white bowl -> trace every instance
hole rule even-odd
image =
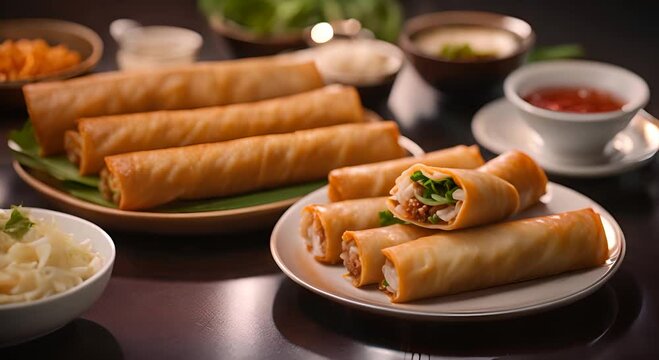
[[[0,305],[0,347],[18,344],[47,334],[62,327],[77,317],[85,311],[99,298],[106,286],[111,274],[115,256],[115,247],[109,235],[98,226],[90,222],[71,215],[49,210],[34,208],[24,208],[29,211],[31,217],[39,218],[47,220],[52,219],[63,232],[72,234],[75,241],[89,239],[93,250],[101,256],[103,264],[98,272],[77,286],[64,292],[35,301]]]
[[[605,148],[615,135],[625,128],[636,113],[649,101],[649,88],[645,81],[637,75],[621,67],[598,62],[577,60],[551,61],[527,65],[511,73],[504,82],[504,92],[506,97],[517,109],[524,121],[537,132],[543,141],[542,155],[555,161],[576,164],[591,164],[606,161]],[[540,88],[564,86],[571,87],[587,87],[605,91],[614,95],[625,103],[620,111],[592,113],[575,113],[547,110],[535,106],[522,99],[529,93]]]

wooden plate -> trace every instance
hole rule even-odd
[[[146,233],[169,234],[195,234],[228,233],[271,227],[286,209],[302,197],[297,197],[266,204],[236,209],[215,211],[184,213],[169,213],[138,211],[127,211],[106,207],[79,199],[58,188],[57,181],[46,173],[24,167],[19,162],[13,161],[13,168],[22,180],[46,197],[58,209],[89,220],[104,227],[117,230]],[[424,152],[416,143],[402,136],[398,142],[411,154],[416,157]]]

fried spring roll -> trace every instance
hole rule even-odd
[[[339,125],[284,134],[258,136],[222,142],[114,155],[105,158],[107,171],[102,171],[100,189],[104,196],[118,203],[120,209],[129,210],[145,209],[180,199],[196,199],[225,196],[319,179],[326,177],[330,170],[339,167],[402,157],[405,151],[398,145],[399,129],[393,121],[372,123]]]
[[[381,250],[383,249],[437,233],[437,231],[424,228],[412,225],[396,224],[389,226],[356,231],[347,231],[343,233],[342,240],[342,251],[340,256],[348,272],[347,277],[351,279],[354,286],[359,287],[366,285],[378,283],[384,279],[382,269],[386,259]]]
[[[303,210],[300,231],[307,248],[318,261],[329,264],[335,264],[340,262],[341,244],[343,233],[348,230],[359,230],[379,227],[379,212],[386,210],[386,197],[370,198],[351,200],[327,204],[314,204],[306,206]]]
[[[505,180],[515,187],[520,197],[520,204],[518,212],[523,210],[537,203],[542,195],[546,194],[547,181],[547,177],[545,173],[532,158],[520,151],[509,151],[489,161],[477,170],[494,175]]]
[[[474,169],[481,166],[484,162],[477,145],[468,146],[460,145],[453,147],[428,153],[418,157],[412,157],[358,166],[336,169],[330,172],[329,177],[328,195],[331,202],[365,197],[386,196],[389,192],[400,173],[409,167],[417,163],[421,163],[432,166],[455,168]]]
[[[64,135],[66,130],[74,129],[77,118],[161,110],[186,109],[262,100],[311,90],[323,86],[323,81],[313,63],[294,63],[274,58],[260,58],[218,62],[200,63],[186,66],[122,72],[108,72],[64,81],[44,82],[25,85],[23,91],[29,113],[43,156],[64,152]]]
[[[398,218],[426,228],[446,230],[452,230],[481,225],[504,219],[514,213],[519,206],[519,197],[515,188],[508,182],[490,174],[475,170],[441,168],[428,166],[421,164],[416,164],[406,170],[396,179],[395,184],[391,191],[392,196],[388,198],[387,203],[388,209]]]
[[[334,85],[304,93],[251,103],[188,110],[162,111],[79,119],[78,124],[78,131],[66,131],[65,146],[69,160],[79,165],[80,173],[84,175],[96,174],[103,168],[105,156],[132,152],[230,140],[257,135],[274,134],[354,122],[364,122],[364,111],[358,94],[355,88],[346,86]]]
[[[399,303],[430,297],[457,293],[543,277],[574,270],[602,265],[608,257],[608,245],[599,215],[592,210],[592,208],[554,215],[515,221],[460,231],[433,235],[382,250],[387,260],[382,269],[385,280],[382,285],[383,290],[390,295],[392,302]]]

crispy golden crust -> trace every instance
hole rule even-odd
[[[22,88],[36,136],[44,156],[56,154],[64,151],[64,131],[73,129],[77,118],[158,110],[187,109],[260,100],[307,91],[323,86],[323,81],[313,63],[292,63],[273,58],[255,59],[202,63],[182,67],[120,72],[109,72],[69,80],[28,84]]]
[[[381,250],[394,267],[398,278],[398,291],[391,295],[391,301],[398,303],[424,298],[451,294],[548,276],[574,270],[602,265],[608,257],[608,246],[599,216],[591,208],[554,215],[515,221],[453,232],[441,233]]]
[[[302,211],[308,215],[302,216],[307,218],[316,219],[324,239],[324,256],[315,256],[315,259],[321,262],[331,264],[335,264],[340,262],[342,236],[346,230],[359,230],[377,227],[379,226],[379,212],[386,209],[386,197],[378,197],[376,198],[370,198],[351,200],[327,204],[314,204],[306,206]],[[309,226],[313,226],[313,222],[303,221],[301,231],[302,234],[308,234],[307,230]]]
[[[518,192],[520,200],[519,212],[537,203],[541,196],[545,194],[548,180],[546,174],[532,158],[522,152],[514,150],[504,153],[482,166],[478,170],[494,175],[512,184]]]
[[[356,231],[345,231],[342,237],[342,241],[343,245],[353,242],[358,249],[360,268],[357,276],[348,272],[348,277],[351,278],[353,285],[358,287],[381,282],[383,279],[382,267],[385,263],[385,258],[381,250],[393,246],[397,245],[436,233],[438,231],[423,228],[412,225],[397,224],[389,226]]]
[[[259,136],[217,143],[196,145],[184,147],[146,151],[110,156],[105,158],[107,168],[117,180],[121,194],[120,208],[133,210],[149,208],[179,199],[195,199],[225,196],[301,182],[322,179],[333,168],[401,157],[405,151],[398,145],[398,128],[394,122],[370,123],[340,125],[285,134]]]
[[[162,111],[88,118],[81,119],[78,124],[78,129],[81,139],[81,149],[80,173],[84,175],[97,173],[104,165],[104,157],[124,153],[231,140],[245,137],[269,134],[275,134],[327,126],[364,121],[364,113],[356,89],[352,87],[334,85],[304,93],[251,103],[186,110]]]
[[[454,147],[431,152],[419,157],[412,157],[376,163],[336,169],[330,172],[329,177],[328,196],[331,202],[365,197],[386,196],[394,185],[395,179],[407,168],[417,163],[421,163],[432,166],[471,169],[481,166],[484,162],[477,145],[468,146],[460,145]]]

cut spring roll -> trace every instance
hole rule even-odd
[[[329,182],[328,195],[330,201],[338,201],[366,197],[387,196],[396,179],[402,171],[417,163],[421,163],[432,166],[469,169],[474,169],[481,166],[484,162],[477,145],[468,146],[460,145],[453,147],[428,153],[418,157],[410,157],[389,161],[337,169],[331,171],[328,177]]]
[[[560,214],[497,224],[478,228],[433,235],[382,250],[387,260],[382,269],[384,278],[381,288],[391,297],[392,302],[399,303],[430,297],[451,294],[548,276],[574,270],[602,265],[608,257],[608,245],[599,215],[592,210],[592,208]]]
[[[453,230],[491,223],[506,218],[515,212],[519,205],[519,197],[515,188],[508,182],[490,174],[475,170],[441,168],[428,166],[421,164],[416,164],[403,172],[396,180],[391,192],[392,196],[387,201],[388,209],[398,218],[426,228],[446,230]]]
[[[23,91],[29,113],[43,156],[64,152],[64,135],[66,130],[74,129],[77,118],[160,110],[187,109],[261,100],[312,90],[323,86],[323,80],[313,63],[295,63],[275,58],[259,58],[229,61],[201,63],[179,67],[172,67],[120,72],[109,72],[62,81],[44,82],[25,85]]]
[[[379,227],[379,212],[386,210],[386,197],[377,197],[344,201],[327,204],[314,204],[306,206],[303,210],[300,228],[300,232],[305,241],[307,248],[318,261],[329,264],[335,264],[340,262],[341,244],[343,233],[348,230],[358,230]]]
[[[518,212],[523,210],[537,203],[542,195],[546,194],[547,181],[547,177],[544,171],[540,167],[532,158],[520,151],[513,150],[502,154],[483,165],[478,170],[494,175],[505,180],[515,187],[519,195],[520,201]]]
[[[381,250],[385,248],[397,245],[436,233],[437,231],[412,225],[398,224],[393,225],[356,231],[345,231],[342,237],[342,251],[340,256],[347,271],[347,277],[351,279],[354,286],[359,287],[371,284],[379,283],[384,279],[382,269],[386,259]]]
[[[227,196],[257,190],[321,179],[326,176],[330,170],[338,167],[396,158],[403,156],[405,151],[398,145],[398,126],[393,122],[368,123],[339,125],[284,134],[258,136],[222,142],[114,155],[105,158],[107,169],[101,172],[100,190],[105,197],[117,203],[120,209],[127,210],[145,209],[180,199],[196,199]]]
[[[80,173],[86,175],[98,173],[103,167],[105,156],[132,152],[230,140],[257,135],[274,134],[354,122],[364,122],[364,112],[358,93],[354,87],[334,85],[309,92],[251,103],[186,110],[162,111],[79,119],[76,131],[66,131],[65,146],[69,160],[79,165]]]

